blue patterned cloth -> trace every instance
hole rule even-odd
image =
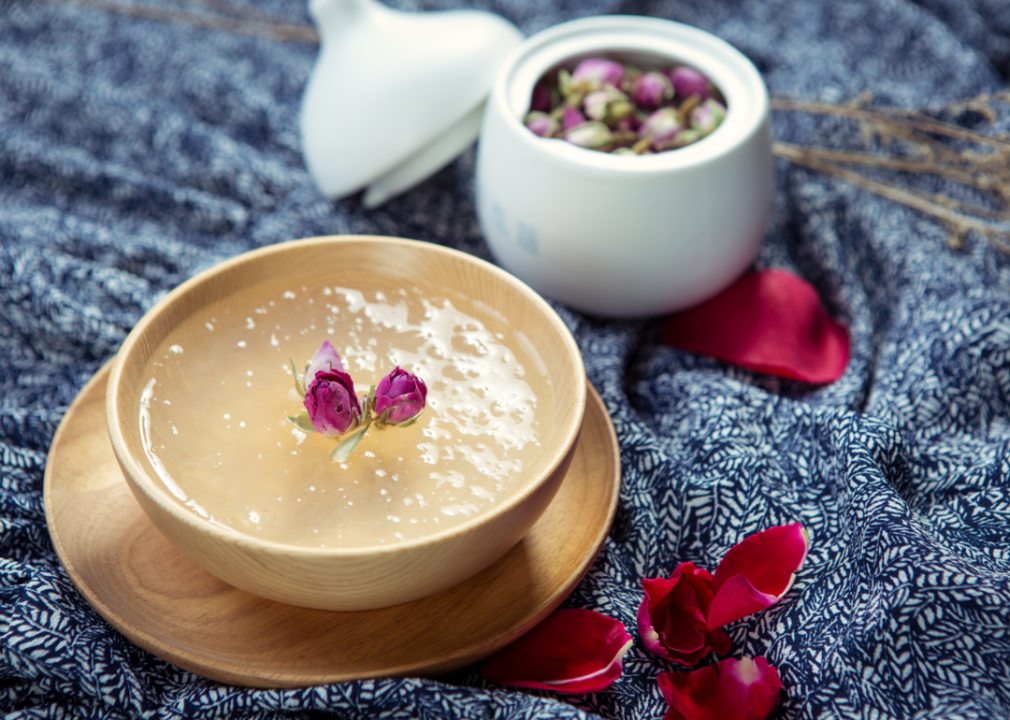
[[[589,377],[606,402],[620,438],[623,481],[618,517],[601,556],[565,605],[600,610],[634,628],[642,578],[666,575],[682,560],[712,569],[730,546],[767,526],[801,521],[812,534],[811,556],[780,604],[728,626],[735,654],[764,655],[779,669],[785,689],[774,718],[993,718],[1010,716],[1010,260],[974,234],[960,251],[947,247],[947,230],[931,219],[841,182],[779,161],[773,217],[756,266],[788,269],[812,282],[831,313],[851,329],[854,355],[842,379],[820,388],[763,376],[660,345],[657,321],[607,321],[558,308],[580,343]],[[182,718],[660,718],[666,709],[654,677],[670,668],[635,641],[621,678],[606,692],[577,697],[497,687],[469,668],[442,679],[371,680],[319,688],[267,691],[220,686],[155,659],[113,630],[78,594],[59,564],[46,528],[42,498],[45,457],[61,417],[84,384],[115,352],[132,326],[161,295],[196,272],[243,251],[299,237],[349,233],[386,234],[432,241],[490,258],[475,219],[472,150],[408,194],[370,212],[357,197],[331,204],[315,190],[301,157],[297,131],[298,103],[318,50],[312,43],[286,42],[57,2],[3,0],[0,10],[0,705],[9,717]],[[472,4],[503,14],[528,34],[574,17],[607,13],[651,14],[702,27],[735,45],[757,63],[774,96],[843,102],[871,90],[875,102],[914,109],[1004,89],[1010,68],[1010,6],[1002,0],[589,0],[485,0]],[[775,112],[776,139],[809,145],[858,146],[858,129],[843,121],[799,113]],[[309,25],[303,0],[261,0],[257,8]],[[405,0],[396,7],[422,11],[461,5],[457,0]],[[909,178],[925,191],[962,192],[935,178]],[[1010,130],[1006,111],[992,132]],[[154,7],[191,5],[142,0]]]

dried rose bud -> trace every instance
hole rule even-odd
[[[562,124],[562,130],[567,131],[577,125],[584,123],[587,119],[581,111],[574,107],[566,106],[563,111]]]
[[[544,112],[549,112],[551,108],[551,93],[546,84],[541,82],[536,85],[533,90],[530,108],[531,111]]]
[[[355,393],[353,381],[347,373],[336,370],[317,372],[314,378],[307,387],[303,403],[313,428],[318,432],[330,438],[335,438],[356,427],[360,423],[362,416],[361,406]]]
[[[688,128],[677,132],[671,139],[663,143],[654,146],[654,149],[661,152],[676,149],[690,145],[698,141],[704,137],[704,134],[694,129]]]
[[[584,81],[575,81],[570,72],[562,68],[557,75],[558,92],[564,105],[576,108],[581,108],[585,96],[598,88],[594,82]]]
[[[674,94],[673,84],[667,76],[660,72],[650,71],[637,76],[631,86],[631,99],[642,110],[650,111],[659,108],[663,103],[672,99]]]
[[[726,108],[724,105],[713,98],[709,98],[700,105],[692,110],[690,117],[692,128],[705,135],[714,131],[722,122],[725,118],[726,114]]]
[[[601,89],[607,85],[619,88],[624,80],[625,74],[624,68],[620,63],[598,58],[590,58],[580,62],[572,74],[572,79],[577,83],[583,83],[596,86],[592,89]]]
[[[612,126],[616,127],[619,122],[633,116],[636,108],[629,100],[619,100],[609,105],[608,110],[607,123]]]
[[[634,113],[631,115],[622,119],[616,124],[615,129],[623,131],[629,130],[637,133],[638,130],[646,116],[642,115],[641,117]]]
[[[629,117],[634,111],[634,107],[624,93],[610,85],[601,90],[593,92],[586,96],[583,105],[586,116],[590,119],[606,123],[610,126],[613,126],[622,119]]]
[[[634,156],[639,155],[630,147],[618,147],[611,152],[611,154],[615,155]]]
[[[376,388],[374,399],[374,411],[380,426],[384,424],[404,426],[415,421],[425,407],[427,389],[425,383],[416,376],[398,367],[381,379]]]
[[[679,132],[673,137],[672,142],[673,147],[676,148],[684,147],[697,142],[705,136],[695,129],[686,129]]]
[[[676,108],[662,108],[649,115],[638,130],[639,138],[652,137],[652,147],[657,149],[670,141],[680,131],[685,128],[685,121],[683,116]]]
[[[690,67],[682,66],[670,70],[669,77],[678,97],[684,99],[697,94],[702,101],[712,96],[712,84],[704,74]]]
[[[577,146],[593,150],[608,151],[612,144],[612,137],[610,129],[603,123],[595,121],[588,121],[572,128],[564,133],[564,140]]]
[[[557,78],[558,90],[562,96],[567,100],[570,94],[574,91],[574,87],[576,83],[570,72],[563,68],[558,71]]]
[[[525,123],[526,127],[537,136],[544,137],[552,137],[559,129],[559,123],[552,115],[539,111],[535,111],[530,113],[526,116]]]
[[[315,378],[317,373],[321,371],[329,371],[333,370],[344,372],[345,368],[334,346],[328,341],[324,341],[321,347],[314,355],[306,369],[303,382],[303,387],[308,387]]]
[[[585,97],[583,104],[585,115],[590,119],[602,122],[606,116],[607,104],[613,99],[608,91],[600,90],[591,93]]]

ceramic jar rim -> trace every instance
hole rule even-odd
[[[492,86],[489,110],[503,114],[510,132],[559,161],[617,173],[645,173],[684,169],[708,162],[744,144],[759,130],[771,111],[767,87],[753,63],[736,48],[716,36],[694,27],[659,18],[620,15],[585,18],[556,25],[529,37],[504,62]],[[533,87],[546,72],[591,56],[618,58],[650,58],[688,65],[705,73],[724,95],[728,108],[726,118],[715,132],[690,146],[648,156],[625,156],[587,150],[561,140],[540,138],[523,126],[522,119],[528,110]]]

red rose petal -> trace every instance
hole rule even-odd
[[[761,593],[755,589],[745,576],[738,575],[731,578],[722,586],[721,591],[713,601],[707,621],[709,629],[719,628],[726,624],[733,622],[754,613],[765,609],[776,603],[779,597]]]
[[[716,569],[710,588],[714,593],[707,616],[708,628],[714,629],[771,606],[789,590],[795,577],[794,573],[803,566],[809,546],[809,537],[800,522],[788,525],[773,527],[744,539],[728,551]]]
[[[722,654],[729,652],[731,641],[723,631],[709,626],[706,619],[713,596],[709,586],[713,578],[711,574],[689,562],[683,562],[673,571],[669,579],[657,578],[643,580],[644,597],[637,615],[638,632],[648,650],[662,658],[685,665],[694,665],[712,651]]]
[[[782,685],[776,669],[762,657],[752,659],[745,657],[739,659],[729,658],[714,666],[705,667],[689,673],[666,672],[657,678],[669,708],[664,720],[764,720],[779,700]]]
[[[579,609],[564,609],[555,611],[522,637],[490,657],[481,667],[481,675],[500,684],[518,687],[545,689],[563,693],[587,693],[603,690],[621,675],[623,658],[634,642],[622,623],[594,611]]]
[[[661,341],[670,346],[713,357],[732,364],[760,372],[819,384],[832,382],[841,376],[849,360],[850,342],[847,330],[828,315],[812,285],[793,274],[778,270],[750,271],[720,294],[705,303],[667,318],[661,329]]]

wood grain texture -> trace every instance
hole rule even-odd
[[[543,298],[500,268],[467,254],[426,242],[376,236],[337,236],[305,239],[269,246],[231,258],[181,284],[150,309],[129,334],[110,370],[106,409],[111,443],[126,479],[148,518],[172,543],[197,564],[231,585],[279,602],[326,610],[365,610],[401,604],[450,588],[488,567],[525,535],[552,501],[573,456],[586,405],[585,374],[581,354],[567,326]],[[173,423],[185,432],[217,433],[217,426],[201,425],[208,412],[208,386],[197,386],[192,380],[235,363],[234,347],[242,347],[242,362],[262,367],[284,361],[260,324],[258,341],[224,342],[226,317],[243,319],[256,308],[267,308],[279,335],[305,337],[294,356],[311,357],[327,317],[316,309],[326,304],[324,291],[335,285],[352,288],[369,296],[395,297],[402,289],[416,287],[424,298],[451,298],[468,304],[503,337],[523,336],[532,352],[516,348],[512,352],[529,354],[538,369],[522,375],[537,403],[537,451],[523,465],[508,493],[485,509],[449,528],[394,544],[367,543],[359,546],[311,547],[240,532],[206,521],[178,498],[199,502],[195,492],[172,493],[151,466],[138,419],[141,396],[152,381],[173,393]],[[182,484],[184,473],[201,462],[187,443],[159,444],[158,457]],[[246,461],[229,466],[230,477],[254,483],[261,472],[273,478],[250,452]],[[265,404],[253,395],[236,395],[217,399],[216,412],[243,413],[249,405]],[[190,369],[185,372],[166,358],[183,350]],[[220,440],[222,450],[247,449],[246,440]],[[268,397],[284,400],[289,388],[287,379]],[[307,298],[304,306],[294,301],[296,290]],[[306,316],[316,318],[307,328]]]
[[[64,417],[50,451],[45,476],[44,500],[50,533],[58,554],[73,583],[97,612],[133,642],[169,662],[215,681],[254,687],[298,687],[380,676],[439,675],[480,660],[526,632],[562,602],[589,569],[608,534],[616,508],[620,482],[619,452],[615,432],[602,402],[591,386],[584,425],[570,470],[550,507],[524,539],[492,566],[458,586],[424,599],[379,610],[347,612],[306,609],[263,599],[234,588],[201,569],[179,551],[152,524],[133,497],[114,456],[105,421],[105,393],[109,372],[106,366],[87,384]]]

